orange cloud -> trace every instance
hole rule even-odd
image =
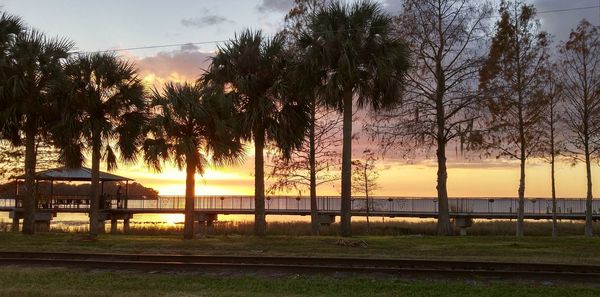
[[[135,57],[133,58],[138,68],[141,77],[148,87],[159,87],[168,82],[179,82],[194,81],[199,78],[202,73],[207,69],[210,63],[210,58],[212,54],[199,51],[198,47],[191,45],[183,45],[180,49],[172,51],[166,51],[160,52],[153,56],[141,57]]]

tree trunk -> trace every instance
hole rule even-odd
[[[194,209],[195,207],[194,203],[195,197],[195,178],[196,166],[192,162],[188,161],[186,165],[186,180],[185,203],[185,214],[183,235],[184,239],[193,239],[194,235]]]
[[[310,196],[311,218],[311,234],[314,236],[318,236],[320,232],[320,227],[318,213],[318,209],[316,187],[316,169],[315,146],[315,132],[316,110],[316,103],[313,98],[311,109],[311,118],[309,136],[309,156],[310,178]]]
[[[590,155],[588,145],[586,145],[585,148],[586,173],[587,181],[587,186],[586,209],[586,214],[585,233],[585,237],[589,237],[593,236],[592,222],[592,203],[593,199],[592,188],[592,183],[591,164]]]
[[[369,193],[369,181],[367,173],[367,168],[368,164],[366,162],[368,161],[365,161],[364,168],[364,172],[363,172],[365,183],[365,189],[364,187],[366,202],[366,218],[367,228],[366,233],[369,234],[370,232],[370,212]]]
[[[90,202],[89,217],[90,221],[89,228],[89,232],[90,236],[95,237],[97,236],[100,230],[99,230],[103,224],[99,224],[99,217],[100,199],[99,190],[100,182],[99,178],[100,164],[100,154],[101,144],[100,133],[97,129],[93,129],[92,134],[92,159],[90,197]]]
[[[437,234],[447,236],[452,234],[452,230],[450,222],[448,197],[447,190],[447,172],[446,157],[445,118],[445,113],[443,105],[443,94],[439,93],[436,101],[437,109],[436,113],[437,119],[437,136],[436,140],[437,144],[437,148],[436,153],[438,165],[437,176],[437,184],[436,188],[437,192],[438,204]],[[440,89],[438,92],[442,92]]]
[[[525,182],[526,147],[525,130],[524,132],[525,126],[523,112],[523,89],[524,91],[523,74],[521,64],[521,47],[519,18],[515,18],[515,44],[516,48],[515,52],[516,64],[516,73],[517,77],[516,86],[516,90],[518,98],[518,121],[520,152],[520,176],[518,192],[518,205],[517,216],[516,237],[524,236],[524,204]],[[517,10],[519,6],[515,5],[515,10]]]
[[[525,163],[526,161],[524,155],[524,150],[522,147],[521,152],[522,157],[520,161],[520,176],[518,192],[518,206],[517,221],[516,236],[524,236],[524,208],[525,176]]]
[[[555,168],[554,153],[552,153],[551,160],[551,178],[552,210],[552,237],[558,237],[557,216],[557,211],[556,213],[557,205],[556,198],[555,177]]]
[[[442,27],[443,21],[440,10],[437,21],[440,47],[436,55],[436,63],[435,67],[436,71],[436,91],[435,95],[436,111],[436,124],[437,126],[436,141],[437,146],[436,153],[438,165],[436,191],[437,189],[438,207],[437,234],[447,236],[452,234],[452,230],[450,222],[449,208],[447,188],[447,184],[446,143],[446,117],[444,103],[444,98],[446,89],[445,78],[445,74],[443,66],[443,49],[445,45],[444,31]]]
[[[554,132],[554,104],[555,103],[551,102],[550,109],[550,139],[551,161],[550,159],[551,167],[551,184],[552,206],[552,237],[558,237],[557,216],[557,211],[556,213],[557,205],[556,198],[555,175],[555,155]]]
[[[35,220],[36,198],[35,181],[36,159],[35,144],[36,128],[36,123],[32,120],[28,120],[25,135],[26,146],[25,159],[25,178],[23,190],[24,194],[24,199],[22,200],[22,204],[24,212],[22,234],[35,234]]]
[[[263,127],[259,127],[254,131],[255,151],[255,219],[254,232],[256,236],[264,236],[266,233],[266,225],[265,202],[264,166],[264,154],[263,156],[265,137],[265,132]]]
[[[523,114],[523,103],[521,92],[519,88],[518,114],[519,128],[520,150],[520,175],[518,193],[518,202],[517,219],[516,236],[520,237],[524,236],[524,211],[525,197],[524,199],[525,191],[525,175],[526,155],[526,151],[527,143],[525,137]],[[520,82],[520,75],[519,80]]]
[[[447,190],[447,171],[445,149],[445,145],[438,145],[437,154],[438,167],[437,176],[437,183],[438,207],[438,211],[437,234],[445,236],[452,235],[452,230],[450,222],[449,209],[448,197]]]
[[[340,222],[341,228],[341,235],[345,237],[351,237],[351,201],[352,197],[351,190],[351,176],[352,170],[351,166],[352,150],[352,110],[353,108],[352,91],[347,89],[344,93],[343,104],[343,142],[342,163],[341,186],[341,218]]]

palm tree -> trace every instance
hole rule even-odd
[[[384,13],[380,5],[369,1],[362,1],[351,4],[345,4],[336,0],[317,12],[310,23],[307,30],[301,34],[299,45],[312,73],[303,76],[312,79],[317,78],[316,91],[320,99],[327,105],[343,113],[343,141],[341,190],[342,194],[341,211],[341,235],[351,236],[350,222],[351,218],[351,161],[352,121],[354,98],[356,96],[358,109],[369,106],[374,110],[393,107],[399,102],[405,76],[409,65],[407,47],[392,31],[392,18]]]
[[[202,87],[198,84],[177,84],[169,83],[164,86],[162,94],[155,89],[151,105],[157,114],[150,120],[148,127],[149,137],[144,144],[144,160],[155,169],[160,171],[162,161],[174,161],[180,170],[185,167],[186,173],[185,210],[184,239],[192,239],[194,234],[193,219],[195,188],[195,173],[203,174],[206,166],[211,163],[219,165],[238,162],[244,153],[244,149],[236,135],[235,130],[234,111],[231,99],[226,96],[210,95],[204,96]]]
[[[50,123],[56,119],[58,98],[55,92],[58,80],[62,74],[64,62],[73,45],[70,40],[59,38],[48,38],[43,34],[34,30],[23,30],[18,18],[4,15],[0,18],[0,31],[6,35],[2,36],[3,48],[1,83],[0,118],[2,138],[9,139],[13,145],[25,145],[25,177],[23,206],[24,212],[22,233],[27,234],[34,234],[35,200],[34,177],[37,163],[36,140],[48,136]]]
[[[96,236],[100,230],[99,219],[99,207],[100,203],[99,190],[99,172],[101,159],[106,160],[108,171],[116,168],[117,159],[116,152],[118,150],[123,161],[135,161],[138,150],[143,141],[143,130],[147,117],[147,105],[143,86],[132,63],[125,61],[111,53],[95,53],[91,54],[82,54],[72,57],[65,67],[65,71],[67,79],[69,98],[63,114],[61,152],[65,162],[71,166],[80,166],[84,159],[83,154],[86,149],[91,151],[92,175],[90,195],[90,236]]]
[[[246,30],[219,49],[208,70],[201,79],[204,83],[229,94],[233,97],[235,109],[239,112],[239,131],[243,140],[254,140],[255,156],[255,234],[262,237],[266,232],[265,209],[264,152],[265,145],[272,144],[280,150],[285,157],[289,157],[291,151],[300,147],[303,141],[308,121],[308,110],[306,105],[301,103],[296,94],[292,94],[287,87],[288,62],[291,57],[286,50],[283,36],[279,34],[270,39],[265,38],[261,31]]]
[[[6,59],[7,50],[13,45],[16,35],[23,33],[25,30],[25,26],[22,21],[21,18],[4,12],[0,15],[0,49],[3,54],[1,62],[2,62],[2,66],[8,65],[6,63]]]
[[[9,51],[14,44],[16,35],[24,33],[25,28],[20,18],[3,12],[0,16],[0,100],[0,139],[5,140],[12,140],[13,144],[20,144],[20,138],[18,134],[18,126],[9,125],[10,114],[6,108],[13,104],[13,99],[10,92],[7,92],[7,80],[12,74],[10,66],[12,63],[9,58]]]

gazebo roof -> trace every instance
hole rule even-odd
[[[34,175],[36,180],[64,181],[91,181],[91,169],[86,167],[76,168],[68,168],[62,167],[60,168],[50,169],[38,172]],[[132,181],[133,179],[128,178],[104,172],[100,171],[99,178],[101,182],[106,181],[112,182],[113,181]],[[23,179],[24,175],[18,177],[18,179]]]

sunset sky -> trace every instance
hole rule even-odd
[[[284,16],[290,7],[292,0],[270,0],[244,1],[240,0],[200,1],[108,0],[102,1],[80,0],[56,0],[50,1],[28,0],[0,0],[3,10],[20,16],[30,25],[52,36],[65,36],[76,42],[78,51],[93,51],[111,49],[128,49],[118,53],[136,62],[142,78],[148,86],[156,86],[167,81],[194,81],[207,66],[207,60],[215,51],[218,44],[232,37],[244,28],[261,29],[268,35],[273,34],[281,28]],[[518,163],[492,157],[486,158],[475,155],[466,158],[454,156],[452,147],[449,151],[449,193],[451,197],[482,196],[515,196],[517,192],[518,176]],[[381,173],[379,195],[408,196],[435,196],[436,165],[433,159],[425,156],[412,160],[402,160],[389,155],[377,163],[384,169]],[[600,4],[598,0],[536,0],[531,2],[537,5],[542,21],[543,28],[553,34],[555,41],[567,39],[570,28],[575,27],[581,18],[586,18],[596,25],[600,23],[600,8],[556,12],[552,10],[596,6]],[[245,163],[235,167],[211,169],[202,177],[197,179],[197,194],[251,194],[253,190],[253,152],[249,149]],[[161,173],[156,173],[143,164],[121,166],[117,173],[133,178],[145,185],[156,188],[162,194],[184,194],[185,173],[169,166]],[[562,197],[583,197],[585,193],[585,171],[582,165],[573,166],[566,162],[559,166],[557,173],[558,194]],[[549,196],[549,165],[540,160],[534,160],[528,164],[526,195],[532,197]],[[380,0],[388,11],[396,14],[401,6],[401,0]],[[338,194],[339,188],[338,183],[322,187],[320,193],[330,195]],[[595,196],[600,196],[600,177],[597,164],[594,168]],[[358,158],[368,143],[358,143],[354,155]],[[175,45],[168,47],[159,47],[148,49],[135,48],[160,45]]]

